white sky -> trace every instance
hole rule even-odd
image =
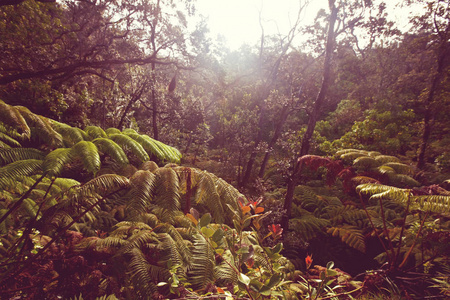
[[[244,42],[252,46],[257,42],[261,35],[261,29],[259,23],[259,12],[262,7],[262,16],[265,33],[266,35],[280,33],[283,35],[287,35],[290,26],[296,19],[300,3],[304,3],[305,0],[196,0],[195,4],[196,8],[196,14],[208,17],[208,25],[212,37],[216,38],[219,34],[225,37],[228,47],[233,50],[238,49]],[[310,3],[302,15],[302,24],[311,24],[320,8],[324,8],[328,11],[328,0],[310,0]],[[385,0],[390,8],[389,14],[398,19],[403,19],[402,23],[407,23],[408,13],[405,13],[402,9],[394,8],[396,3],[403,1],[401,0]]]

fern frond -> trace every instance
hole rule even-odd
[[[349,246],[362,252],[365,252],[366,249],[364,236],[361,230],[353,226],[349,225],[343,225],[339,227],[331,227],[326,231],[333,236],[337,236],[341,238],[341,241]]]
[[[215,178],[211,174],[206,172],[197,173],[194,180],[198,182],[195,192],[194,197],[194,203],[196,204],[196,208],[202,213],[210,212],[215,222],[219,223],[223,222],[224,218],[224,211],[223,204],[220,199],[216,186]]]
[[[54,150],[47,155],[44,160],[43,165],[43,170],[51,176],[59,176],[63,169],[65,165],[73,160],[75,156],[71,148],[59,148]]]
[[[179,184],[179,179],[177,175],[173,169],[169,168],[160,168],[155,171],[156,178],[155,187],[156,185],[155,194],[155,204],[161,208],[166,209],[170,212],[179,211],[181,207],[180,203]]]
[[[118,163],[123,164],[128,164],[129,162],[127,157],[125,153],[121,147],[116,143],[114,141],[107,138],[97,138],[91,141],[97,146],[97,147],[99,151],[109,155],[112,159]]]
[[[416,187],[420,186],[420,183],[411,177],[407,175],[399,174],[389,174],[389,178],[390,184],[394,185],[394,186],[406,188],[407,187]]]
[[[380,155],[375,157],[375,159],[382,165],[389,163],[399,163],[400,161],[397,157],[393,156],[385,155]]]
[[[21,147],[21,144],[17,141],[8,135],[6,133],[2,132],[1,128],[0,129],[0,148],[19,147]],[[1,125],[0,123],[0,128],[1,126],[2,127]],[[6,132],[6,129],[5,130]]]
[[[25,119],[16,107],[11,106],[0,100],[0,121],[4,126],[8,127],[8,135],[12,134],[11,138],[19,138],[22,140],[29,140],[31,136],[31,130],[27,123]]]
[[[367,155],[369,154],[369,152],[365,150],[355,149],[343,149],[338,151],[337,150],[336,155],[340,157],[341,156],[348,153],[361,153]]]
[[[397,174],[400,174],[409,175],[413,174],[413,171],[411,167],[405,164],[397,162],[389,162],[382,165],[394,169]]]
[[[5,166],[0,168],[0,188],[4,189],[3,188],[8,185],[15,181],[18,177],[23,176],[28,176],[42,172],[42,167],[43,161],[36,159],[28,159],[24,160],[16,161]]]
[[[375,158],[367,156],[360,156],[353,161],[353,166],[357,168],[364,169],[368,169],[375,168],[381,165],[381,163]]]
[[[156,175],[148,171],[137,171],[130,179],[131,188],[129,192],[126,196],[129,200],[127,204],[127,209],[130,210],[130,216],[138,216],[142,213],[147,212],[153,199],[155,190],[155,183]]]
[[[329,225],[329,221],[324,219],[318,218],[311,214],[305,214],[299,217],[289,220],[289,227],[296,232],[303,241],[308,241],[312,239],[317,236],[321,232],[322,232],[325,227]]]
[[[105,174],[92,179],[86,183],[80,186],[76,190],[77,194],[81,197],[90,197],[94,196],[98,194],[103,196],[114,192],[119,190],[128,188],[130,183],[127,178],[119,175],[111,174]]]
[[[71,147],[77,143],[84,140],[87,140],[88,138],[86,133],[80,129],[75,127],[70,126],[66,124],[58,122],[54,120],[50,120],[55,131],[62,135],[63,139],[64,147],[68,147],[67,148]]]
[[[157,164],[153,161],[147,161],[143,163],[142,164],[140,167],[141,170],[145,170],[147,171],[154,172],[155,170],[159,168]]]
[[[130,271],[131,279],[138,295],[144,299],[152,299],[151,295],[156,292],[157,292],[157,288],[153,281],[154,280],[158,282],[160,281],[164,281],[168,278],[162,278],[162,280],[159,280],[158,275],[155,279],[150,273],[151,265],[147,261],[143,253],[138,248],[133,248],[129,253],[131,257],[130,262],[128,266]]]
[[[106,138],[107,136],[107,135],[103,129],[99,127],[95,126],[87,126],[84,130],[89,137],[90,141],[91,140],[99,138]]]
[[[377,169],[380,174],[395,174],[396,172],[392,167],[385,165],[383,165],[377,168]]]
[[[377,180],[373,178],[365,176],[356,176],[352,178],[351,177],[350,182],[355,185],[368,184],[377,184],[381,183]]]
[[[80,158],[86,170],[90,173],[96,173],[100,168],[101,163],[100,160],[100,156],[97,148],[95,144],[89,141],[80,141],[72,147],[72,152],[75,156]]]
[[[222,255],[223,260],[220,264],[215,266],[214,269],[214,275],[216,279],[217,277],[217,282],[223,286],[229,283],[233,284],[233,285],[237,284],[238,280],[238,275],[235,269],[231,267],[236,265],[236,263],[232,254],[230,250],[226,250]]]
[[[53,129],[50,119],[44,117],[33,113],[27,108],[22,106],[16,106],[16,107],[26,121],[32,132],[32,139],[34,135],[41,141],[53,147],[59,147],[63,145],[63,139],[61,135]]]
[[[436,213],[446,214],[449,215],[450,213],[450,196],[436,195],[427,195],[425,196],[416,196],[412,197],[412,203],[413,201],[412,209],[419,209],[423,211],[428,211]]]
[[[105,133],[109,136],[113,134],[121,134],[121,131],[119,129],[115,128],[109,128],[105,130]]]
[[[142,162],[150,160],[149,159],[149,157],[143,146],[139,143],[127,135],[123,134],[112,134],[108,136],[111,138],[109,139],[111,139],[122,147],[130,151],[138,157]]]
[[[34,148],[7,148],[5,149],[0,149],[0,165],[2,166],[6,165],[15,161],[21,160],[34,159],[43,160],[45,156],[43,152],[38,150]]]
[[[193,261],[191,267],[188,272],[189,277],[188,278],[194,289],[203,289],[208,283],[212,283],[215,281],[215,277],[214,266],[215,268],[214,250],[201,234],[197,234],[192,238],[194,238],[193,249]]]
[[[340,159],[348,163],[353,163],[354,160],[359,157],[365,157],[367,156],[366,152],[349,152],[339,155]]]

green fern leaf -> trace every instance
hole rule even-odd
[[[18,178],[22,176],[28,176],[42,172],[42,165],[43,161],[35,159],[28,159],[26,160],[22,160],[11,163],[5,166],[0,168],[0,188],[4,188],[6,186],[10,185]]]
[[[397,162],[389,162],[382,165],[392,168],[393,169],[394,169],[397,174],[400,174],[409,175],[413,174],[413,171],[411,167],[405,164]]]
[[[97,148],[95,144],[89,141],[81,141],[72,147],[72,154],[80,158],[86,170],[91,173],[96,173],[100,168],[101,163],[100,160],[100,156]]]
[[[87,126],[84,130],[89,137],[90,141],[91,140],[98,138],[106,138],[107,136],[107,135],[103,129],[99,127],[95,126]]]
[[[339,227],[331,227],[326,231],[333,236],[337,236],[341,238],[342,242],[343,242],[349,246],[362,252],[365,252],[366,249],[365,244],[364,236],[361,230],[353,226],[349,225],[343,225]]]
[[[17,141],[2,131],[2,130],[0,127],[0,148],[19,147],[21,147],[21,144]],[[6,129],[5,130],[6,132]]]
[[[34,148],[7,148],[5,149],[0,149],[0,165],[3,166],[12,162],[20,160],[33,159],[43,160],[44,158],[44,153]]]
[[[193,251],[193,261],[191,267],[188,272],[189,277],[188,278],[194,289],[202,289],[209,283],[213,283],[215,280],[215,274],[214,269],[215,267],[214,250],[201,234],[197,234],[192,238],[194,238]]]
[[[373,157],[365,156],[360,156],[353,161],[353,165],[354,167],[367,170],[368,169],[375,168],[381,165],[381,163],[374,158]]]
[[[389,163],[399,163],[400,161],[397,157],[393,156],[385,155],[380,155],[375,157],[375,159],[382,165]]]
[[[59,148],[47,154],[44,160],[43,165],[43,170],[51,176],[59,176],[61,173],[65,165],[73,160],[75,156],[71,148]]]
[[[126,208],[130,211],[131,216],[137,216],[148,211],[154,196],[155,190],[155,185],[156,175],[148,171],[137,171],[130,179],[131,188],[127,196],[126,196],[129,200]]]
[[[67,148],[71,147],[77,143],[84,140],[88,140],[88,137],[86,133],[80,129],[75,127],[72,127],[66,124],[58,122],[54,120],[50,120],[55,131],[62,135],[64,144],[64,147],[68,147]]]
[[[95,144],[99,150],[100,151],[109,155],[112,159],[118,163],[123,164],[128,164],[129,162],[127,157],[125,153],[121,147],[116,143],[112,140],[105,138],[97,138],[92,141]]]
[[[28,125],[25,119],[16,107],[11,106],[0,100],[0,121],[4,126],[8,127],[9,135],[13,134],[12,138],[19,138],[22,140],[29,140],[31,136],[31,130]]]
[[[112,134],[108,136],[111,138],[109,139],[111,139],[118,144],[123,148],[130,151],[136,155],[142,162],[150,160],[149,159],[148,153],[147,153],[142,145],[127,135],[123,134]]]
[[[156,186],[155,193],[155,204],[164,209],[167,209],[169,213],[175,211],[179,211],[181,207],[180,203],[179,184],[179,179],[177,175],[173,169],[169,168],[160,168],[155,171],[156,178],[155,185]]]

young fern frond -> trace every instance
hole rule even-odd
[[[109,137],[123,148],[130,151],[138,157],[142,162],[150,160],[149,159],[148,153],[147,153],[142,145],[127,135],[123,134],[110,134]]]
[[[43,160],[45,156],[43,152],[37,149],[33,148],[0,148],[0,166],[3,166],[13,162],[21,160],[34,159]]]

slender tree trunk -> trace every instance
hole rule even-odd
[[[437,64],[437,68],[432,80],[426,100],[425,105],[424,125],[421,142],[417,165],[418,169],[423,169],[425,165],[426,150],[428,146],[429,140],[432,130],[432,126],[434,118],[434,109],[433,107],[434,97],[444,73],[445,67],[445,60],[448,54],[449,50],[449,45],[448,41],[444,39],[441,42],[438,52]]]
[[[281,134],[282,129],[286,121],[289,114],[289,109],[288,105],[285,105],[282,109],[282,110],[280,114],[280,119],[276,126],[274,134],[269,144],[268,143],[268,148],[264,156],[259,172],[258,177],[261,178],[264,176],[265,169],[267,165],[267,163],[269,159],[271,149],[274,147],[276,142]]]
[[[334,50],[335,36],[334,26],[337,18],[337,14],[338,10],[335,5],[333,0],[329,0],[330,11],[329,24],[326,43],[324,65],[322,82],[320,90],[316,98],[313,109],[309,117],[307,129],[303,137],[299,157],[301,157],[309,153],[310,143],[322,105],[325,100],[326,94],[331,81],[331,70],[332,54]],[[284,205],[285,214],[282,221],[282,226],[285,232],[287,232],[289,228],[289,220],[291,216],[291,211],[294,191],[298,181],[301,169],[300,162],[297,161],[294,166],[293,170],[287,184],[287,188]]]

